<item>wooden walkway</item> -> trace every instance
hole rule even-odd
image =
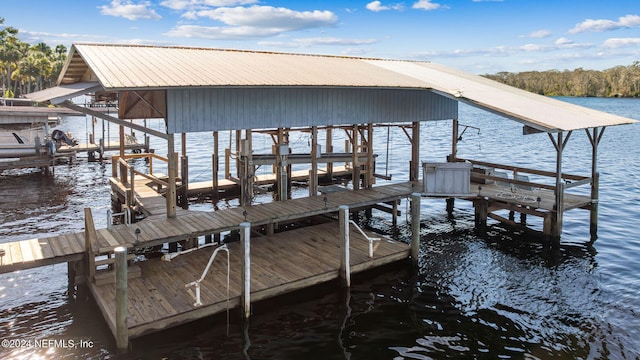
[[[111,252],[115,247],[122,246],[129,248],[143,248],[238,229],[241,222],[247,221],[256,226],[289,221],[336,211],[341,204],[354,208],[369,206],[384,202],[388,202],[407,197],[415,188],[419,190],[420,184],[401,183],[375,187],[371,189],[330,193],[323,196],[310,197],[250,206],[243,208],[233,208],[211,212],[179,211],[177,218],[169,219],[159,216],[150,218],[130,226],[117,225],[110,229],[97,229],[97,242],[95,251],[101,253]],[[73,233],[43,238],[10,242],[0,244],[0,261],[0,273],[4,273],[58,263],[83,259],[85,249],[84,233]],[[160,196],[149,197],[147,201],[163,201],[164,197]],[[166,203],[162,202],[154,204],[159,210]],[[135,234],[136,229],[140,230],[139,236]],[[326,204],[323,197],[327,198]]]
[[[0,243],[0,273],[5,273],[9,272],[65,262],[81,260],[84,256],[84,233],[71,233],[57,236],[16,241],[5,243]]]
[[[179,256],[167,263],[157,258],[136,264],[141,267],[142,276],[128,281],[129,296],[128,317],[129,337],[133,338],[224,311],[229,307],[238,307],[240,303],[242,250],[238,241],[228,244],[230,259],[230,283],[228,303],[227,298],[227,264],[226,253],[219,252],[206,278],[201,284],[201,306],[194,306],[195,298],[193,288],[186,288],[185,285],[199,278],[214,250],[210,247]],[[339,227],[336,221],[251,239],[251,302],[262,300],[336,279],[339,273],[340,261],[340,241]],[[408,258],[409,254],[409,245],[385,239],[374,243],[377,247],[372,258],[368,256],[369,242],[351,227],[350,260],[352,274],[378,266]],[[97,285],[91,284],[91,291],[109,326],[115,335],[115,284]]]

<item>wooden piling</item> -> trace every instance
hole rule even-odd
[[[412,232],[411,237],[411,256],[413,263],[417,265],[418,261],[419,254],[420,240],[420,207],[421,195],[418,193],[411,193],[411,228]]]
[[[326,143],[325,150],[328,154],[333,152],[332,137],[332,129],[333,128],[329,127],[326,130]],[[327,180],[329,180],[330,181],[333,177],[333,164],[332,162],[328,162],[326,166],[326,172]]]
[[[250,223],[246,222],[242,222],[240,225],[240,240],[243,253],[242,256],[242,281],[243,285],[241,297],[242,301],[241,305],[242,309],[243,318],[248,319],[251,313],[250,304],[250,295],[251,289],[250,285],[251,273],[250,267],[251,263],[250,258]]]
[[[487,227],[488,211],[488,198],[485,197],[474,200],[475,220],[475,225],[477,230],[483,230]]]
[[[97,236],[91,210],[90,208],[84,208],[85,237],[85,241],[86,271],[84,272],[87,276],[88,282],[92,282],[94,280],[96,267],[95,264],[95,254],[93,249],[94,245],[97,241]]]
[[[212,155],[212,193],[213,191],[212,197],[214,200],[218,198],[219,190],[219,136],[217,131],[213,132],[214,146],[214,152]]]
[[[121,353],[128,351],[128,327],[127,325],[128,309],[127,258],[127,251],[125,247],[118,247],[114,249],[115,254],[116,288],[116,339],[117,351]]]
[[[341,281],[341,285],[346,288],[350,287],[350,254],[349,250],[350,246],[349,231],[349,207],[345,205],[341,205],[339,208],[339,223],[341,240],[340,238],[340,255],[341,253],[340,264],[339,277]]]
[[[167,153],[168,163],[167,167],[168,177],[168,185],[166,195],[167,218],[176,218],[176,171],[177,173],[176,164],[176,158],[174,137],[172,133],[168,137],[168,146]]]
[[[410,174],[410,181],[417,181],[419,178],[419,168],[420,166],[419,161],[420,139],[420,122],[414,122],[412,125],[412,132],[411,141],[412,149],[411,153]]]
[[[309,174],[309,196],[316,196],[318,193],[318,172],[317,161],[319,156],[317,139],[318,135],[318,130],[317,126],[313,126],[311,132],[311,168]]]

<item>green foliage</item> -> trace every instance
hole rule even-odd
[[[47,43],[30,44],[20,41],[18,37],[19,30],[10,26],[4,26],[4,19],[0,17],[0,85],[5,92],[19,96],[23,94],[54,86],[65,62],[67,49],[64,45],[57,45],[54,51]]]
[[[490,79],[525,90],[539,94],[549,96],[599,97],[640,97],[640,61],[636,61],[630,66],[617,66],[603,71],[587,70],[580,68],[571,71],[567,70],[562,71],[552,70],[541,72],[536,71],[515,73],[503,72],[484,76]]]

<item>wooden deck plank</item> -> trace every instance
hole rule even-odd
[[[49,238],[40,238],[36,240],[42,254],[43,259],[52,258],[55,256],[52,248],[49,242]]]
[[[22,256],[22,262],[31,262],[35,260],[33,252],[29,243],[29,240],[24,240],[26,241],[21,241],[17,242],[18,246],[20,247],[20,251]]]
[[[8,266],[13,264],[11,252],[10,243],[0,243],[0,250],[4,250],[4,254],[5,255],[0,258],[0,264],[7,266]]]
[[[129,295],[144,298],[129,302],[135,309],[136,314],[129,323],[134,334],[153,331],[225,310],[227,301],[226,280],[226,255],[223,251],[219,253],[201,286],[202,307],[194,307],[194,290],[190,291],[183,285],[199,278],[215,248],[209,247],[186,254],[177,256],[170,262],[163,262],[157,259],[149,260],[141,263],[143,277],[131,280],[130,285],[136,287]],[[330,280],[338,276],[339,258],[339,243],[336,237],[337,227],[335,222],[301,228],[268,236],[255,237],[251,238],[252,254],[252,298],[263,299]],[[239,242],[228,243],[231,265],[229,303],[233,306],[238,306],[241,286],[240,264],[242,255]],[[371,260],[366,256],[368,244],[365,240],[360,241],[352,228],[352,235],[354,239],[353,252],[361,254],[353,258],[354,262],[389,261],[383,258]],[[408,244],[394,243],[387,246],[402,259],[408,256]],[[113,305],[111,300],[106,300],[102,306],[107,309]]]
[[[22,251],[21,252],[20,242],[13,242],[9,244],[12,262],[13,264],[21,263],[23,262]]]

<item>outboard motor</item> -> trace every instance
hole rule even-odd
[[[60,130],[55,129],[52,133],[51,138],[55,141],[56,145],[56,148],[58,148],[64,143],[70,146],[75,146],[79,144],[78,140],[73,137],[70,133],[66,133]]]

